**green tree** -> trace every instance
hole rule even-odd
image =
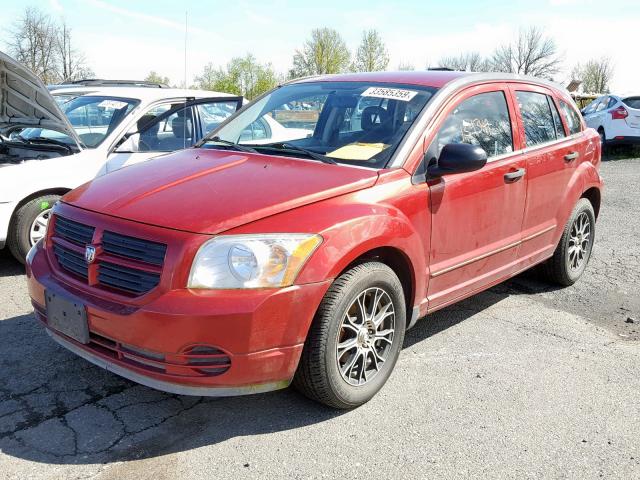
[[[384,71],[388,67],[389,61],[389,56],[384,43],[379,33],[374,29],[363,32],[360,46],[358,47],[352,69],[358,72]]]
[[[350,53],[343,39],[337,31],[329,28],[322,28],[312,30],[310,39],[305,42],[301,50],[296,50],[293,59],[293,68],[290,73],[290,77],[297,77],[313,75],[339,73],[349,70],[350,61]]]
[[[145,78],[144,80],[150,82],[159,83],[167,85],[170,85],[170,81],[168,77],[163,77],[155,71],[151,71]]]
[[[241,95],[250,100],[275,87],[278,83],[277,77],[270,64],[260,64],[252,54],[248,54],[244,57],[235,57],[227,64],[226,68],[217,68],[211,63],[205,66],[202,75],[196,77],[195,81],[198,88]]]

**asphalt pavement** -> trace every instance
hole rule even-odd
[[[32,317],[22,268],[2,250],[0,256],[0,479],[121,478],[151,479],[200,478],[232,479],[253,478],[576,478],[640,478],[640,187],[640,158],[605,162],[602,168],[606,189],[591,263],[579,283],[563,290],[547,285],[534,270],[422,320],[408,334],[396,370],[383,390],[367,405],[350,412],[337,412],[318,405],[289,390],[244,397],[218,399],[170,395],[137,385],[91,365],[55,344]]]

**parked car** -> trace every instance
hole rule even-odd
[[[603,145],[640,145],[640,95],[622,97],[615,95],[604,95],[596,99],[585,107],[582,111],[586,124],[598,132]]]
[[[44,235],[52,205],[66,192],[99,175],[178,149],[192,146],[218,124],[204,124],[201,112],[215,107],[229,115],[241,106],[242,98],[218,92],[142,87],[102,87],[95,84],[73,88],[51,89],[52,96],[36,76],[0,51],[0,75],[8,81],[1,85],[0,106],[0,249],[7,244],[14,256],[22,262],[31,246]]]
[[[420,318],[543,262],[550,281],[571,286],[583,273],[591,254],[601,195],[600,144],[596,131],[586,128],[567,92],[543,80],[512,75],[430,71],[326,76],[296,81],[265,94],[228,119],[194,149],[185,150],[96,179],[65,195],[54,208],[48,235],[34,246],[27,257],[28,286],[37,317],[54,340],[85,359],[144,385],[174,393],[194,395],[234,395],[269,391],[293,384],[311,398],[336,408],[353,408],[371,399],[387,380],[399,356],[406,330]],[[321,110],[311,137],[302,132],[289,142],[244,143],[241,139],[248,126],[281,109],[284,102],[308,102],[321,100]],[[358,114],[357,128],[348,120]]]

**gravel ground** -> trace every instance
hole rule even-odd
[[[4,252],[0,252],[0,387],[0,478],[107,478],[165,479],[182,478],[346,478],[622,478],[640,478],[640,410],[638,406],[640,355],[640,192],[640,159],[605,162],[602,169],[607,191],[597,229],[597,242],[591,264],[578,285],[562,290],[552,289],[531,272],[424,319],[409,334],[395,373],[380,394],[365,406],[350,412],[334,412],[313,403],[288,390],[248,397],[217,399],[169,395],[136,385],[89,364],[53,343],[31,317],[22,269]]]

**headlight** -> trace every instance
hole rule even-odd
[[[219,236],[202,245],[195,257],[189,277],[188,288],[223,289],[282,287],[292,285],[301,268],[322,241],[322,236],[311,234],[265,234],[261,235],[241,235]]]

